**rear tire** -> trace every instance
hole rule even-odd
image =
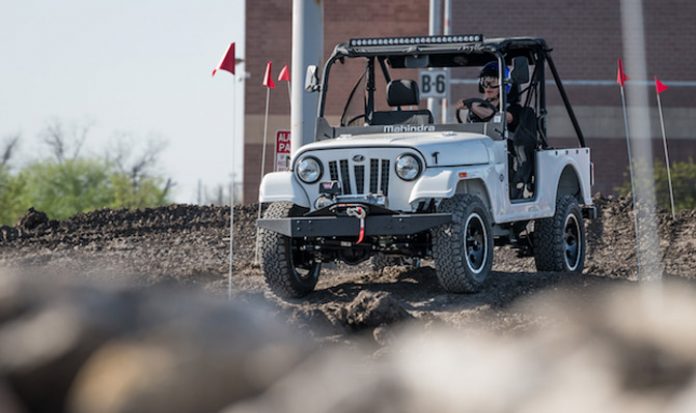
[[[581,273],[584,267],[585,253],[585,237],[584,224],[581,210],[575,197],[569,195],[565,195],[557,200],[555,213],[553,217],[542,219],[535,221],[533,239],[535,264],[538,271],[570,272]]]
[[[442,201],[437,211],[452,213],[453,222],[439,227],[433,231],[433,253],[439,282],[446,291],[455,293],[476,292],[481,289],[492,267],[493,255],[493,239],[491,219],[488,210],[480,198],[469,194],[461,194]]]
[[[321,268],[321,263],[313,261],[311,256],[294,248],[293,239],[279,233],[259,228],[258,238],[261,261],[261,267],[268,287],[278,296],[284,298],[300,298],[312,292],[316,286]],[[263,218],[283,218],[300,215],[300,208],[290,203],[280,202],[270,204]]]

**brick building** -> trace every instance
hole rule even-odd
[[[596,178],[595,192],[610,193],[625,180],[627,158],[619,91],[615,84],[616,60],[622,53],[620,1],[590,0],[580,2],[568,0],[534,0],[523,2],[492,0],[477,2],[453,0],[453,33],[483,33],[486,37],[527,36],[543,37],[554,50],[554,59],[593,155]],[[696,2],[681,0],[644,0],[644,18],[649,75],[657,74],[672,87],[663,97],[671,160],[676,161],[696,159],[696,78],[696,54],[690,53],[696,31],[691,21],[696,14]],[[290,64],[292,0],[269,0],[265,1],[247,1],[246,50],[246,69],[253,74],[246,87],[245,106],[245,148],[244,201],[254,202],[258,192],[265,91],[259,84],[266,60],[270,59],[278,66]],[[379,2],[360,0],[332,0],[324,3],[325,57],[335,45],[352,37],[419,35],[428,33],[429,0]],[[572,145],[576,140],[555,88],[549,88],[549,137],[553,145]],[[283,85],[273,92],[270,109],[269,131],[290,128],[289,99]],[[656,107],[652,109],[653,151],[656,158],[663,157]],[[474,85],[453,85],[452,97],[476,96]],[[273,147],[269,145],[267,152],[267,169],[272,168]],[[328,114],[339,115],[339,105],[329,105]],[[654,93],[650,90],[651,105],[655,105]]]

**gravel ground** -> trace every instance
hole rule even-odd
[[[337,264],[323,270],[316,292],[302,300],[280,301],[267,292],[260,269],[252,265],[254,258],[255,221],[258,211],[255,205],[236,207],[234,240],[235,264],[232,284],[235,294],[261,295],[280,307],[306,311],[319,309],[333,317],[330,307],[352,302],[360,291],[387,292],[417,318],[442,320],[459,325],[473,318],[499,316],[503,325],[516,322],[509,319],[506,309],[519,298],[546,289],[565,289],[581,294],[583,290],[635,280],[634,230],[629,199],[596,198],[601,211],[600,218],[588,224],[588,253],[584,274],[535,273],[533,258],[517,258],[515,250],[496,247],[493,273],[484,289],[477,294],[455,295],[445,293],[438,285],[432,262],[425,261],[421,268],[390,267],[378,275],[366,264],[355,266]],[[142,285],[152,285],[164,282],[196,286],[219,296],[227,293],[229,233],[229,212],[228,208],[173,205],[167,207],[139,210],[101,210],[76,216],[64,222],[49,221],[41,212],[29,212],[14,228],[0,227],[0,268],[42,270],[75,274],[88,279],[103,278]],[[665,213],[659,214],[659,227],[665,272],[668,278],[696,278],[696,211],[683,211],[673,220]]]
[[[427,394],[437,394],[439,402],[430,400],[429,411],[454,411],[465,402],[476,411],[567,411],[558,400],[576,396],[578,411],[601,410],[662,411],[696,407],[696,401],[687,397],[696,381],[696,317],[693,280],[696,276],[696,211],[682,211],[673,221],[666,213],[659,213],[659,232],[667,285],[652,297],[666,317],[656,319],[644,307],[645,289],[636,282],[633,224],[629,200],[597,198],[601,217],[588,225],[588,254],[584,274],[536,273],[532,258],[518,258],[514,250],[496,247],[493,273],[481,293],[461,295],[447,294],[439,287],[431,261],[419,268],[389,267],[377,274],[364,264],[353,267],[340,264],[324,269],[316,291],[302,300],[281,301],[266,290],[260,270],[253,266],[256,205],[235,208],[233,300],[227,303],[229,212],[228,208],[179,205],[134,211],[100,210],[57,223],[32,210],[14,227],[0,227],[0,266],[7,274],[0,298],[0,411],[151,412],[218,411],[231,402],[230,411],[421,411]],[[250,376],[222,359],[237,360],[244,351],[267,358],[262,342],[284,343],[284,336],[292,343],[267,376]],[[469,392],[453,391],[444,384],[428,393],[416,384],[413,374],[428,374],[430,386],[456,366],[464,370],[473,365],[482,378]],[[308,379],[325,375],[319,366],[328,364],[351,373],[325,379],[325,404],[311,405],[292,397],[306,389]],[[53,322],[37,316],[46,313],[66,316],[60,325],[80,325],[70,342],[56,329],[44,329]],[[57,356],[54,343],[49,357],[26,342],[73,343]],[[230,393],[205,383],[238,379],[247,384]],[[157,330],[158,320],[174,320],[185,313],[197,321]],[[225,343],[240,333],[251,337],[229,354]],[[479,362],[510,371],[499,377],[488,377]],[[364,404],[345,404],[347,388],[363,395]],[[272,320],[255,326],[245,322],[257,310]],[[595,396],[586,399],[572,390],[579,380]],[[124,359],[134,363],[124,374],[112,376],[108,366],[119,369]],[[365,374],[373,372],[364,383],[346,387],[345,380]],[[125,385],[144,374],[153,387]],[[163,389],[187,388],[176,397],[161,397]],[[180,380],[157,382],[183,369],[187,372]],[[53,379],[65,384],[52,394],[45,394]],[[456,363],[442,365],[437,355],[455,357]],[[236,314],[236,322],[215,316],[228,311]],[[510,390],[505,397],[489,397],[498,388]],[[159,361],[144,370],[138,358]],[[37,370],[52,378],[37,381]],[[196,402],[203,390],[208,404]],[[211,357],[221,363],[220,369],[211,366]],[[472,372],[461,379],[480,380]],[[112,307],[93,306],[102,300]],[[45,383],[40,389],[26,383]],[[195,381],[191,370],[204,379]],[[112,317],[124,313],[127,320]],[[527,377],[537,378],[522,386]]]

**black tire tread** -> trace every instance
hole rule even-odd
[[[557,200],[555,213],[553,217],[536,220],[534,226],[534,233],[533,237],[534,249],[534,258],[536,267],[538,271],[562,272],[570,272],[566,265],[565,261],[563,245],[564,225],[567,214],[575,212],[580,227],[580,231],[584,233],[580,235],[581,249],[581,254],[579,266],[574,272],[582,272],[584,265],[585,247],[584,224],[581,212],[576,198],[570,195],[563,195]]]
[[[258,239],[261,259],[261,266],[267,286],[277,295],[284,298],[300,298],[313,291],[317,281],[316,279],[304,281],[298,278],[292,263],[290,244],[290,239],[282,234],[263,229],[259,229]],[[282,218],[292,216],[294,207],[293,203],[283,202],[271,203],[264,214],[264,218]]]
[[[472,293],[480,290],[492,266],[493,253],[492,228],[490,215],[487,208],[478,197],[468,194],[459,194],[451,198],[443,200],[438,209],[439,212],[448,212],[453,214],[453,222],[439,227],[433,231],[433,257],[435,261],[437,277],[441,285],[446,291],[456,293]],[[461,241],[467,216],[473,210],[477,211],[485,221],[488,236],[487,245],[489,253],[481,281],[475,279],[467,270],[465,246]]]

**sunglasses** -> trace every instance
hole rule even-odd
[[[483,88],[487,88],[491,89],[500,87],[498,82],[486,81],[481,81],[480,84]]]

